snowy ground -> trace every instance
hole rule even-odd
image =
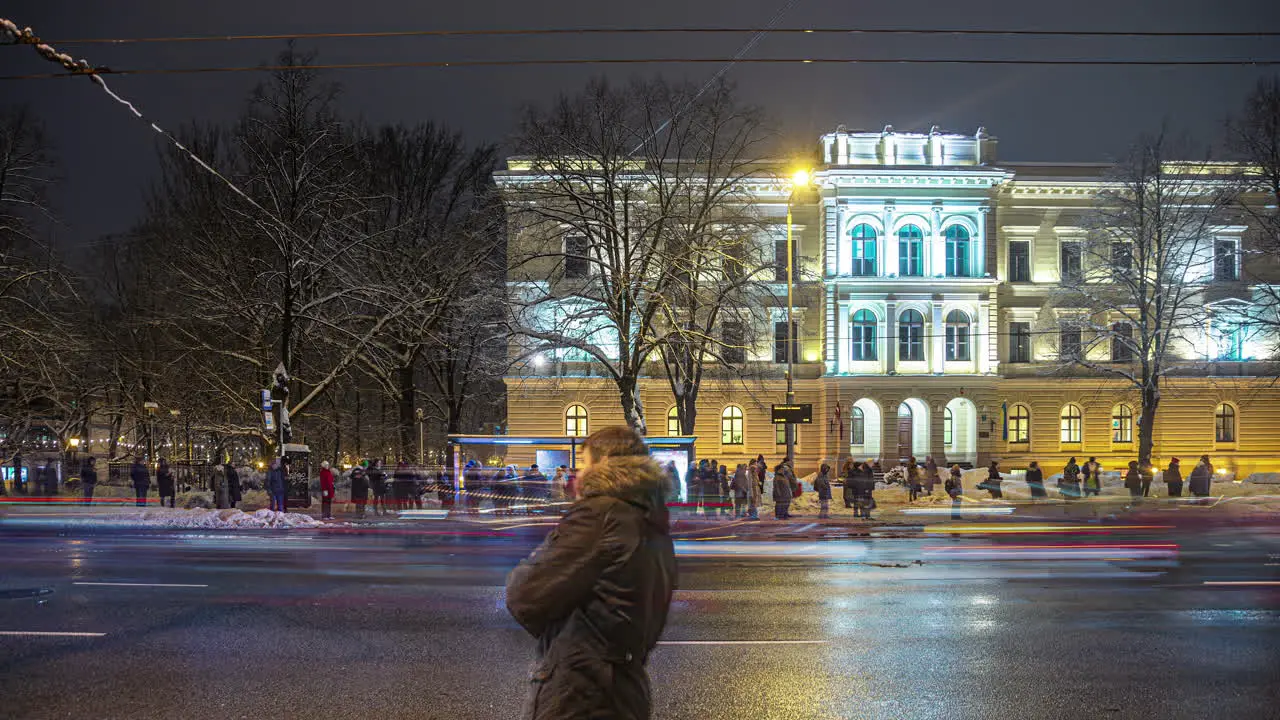
[[[117,510],[85,517],[85,520],[110,524],[171,528],[193,528],[208,529],[315,528],[326,524],[309,515],[298,513],[281,513],[263,509],[248,513],[235,509],[216,510],[198,509],[140,508],[124,510]]]

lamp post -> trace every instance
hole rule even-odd
[[[810,178],[808,170],[801,169],[794,172],[791,179],[791,186],[786,208],[786,276],[787,296],[786,319],[787,328],[786,365],[786,404],[791,405],[795,404],[794,367],[796,348],[795,326],[793,318],[794,298],[794,259],[793,222],[792,209],[795,193],[799,187],[808,185]],[[795,423],[787,423],[785,427],[786,439],[786,459],[794,468],[795,446]]]
[[[421,468],[424,464],[424,412],[422,408],[416,408],[415,415],[418,427],[418,466]]]
[[[143,404],[147,412],[148,419],[147,440],[147,458],[149,463],[154,462],[154,415],[159,406],[156,402],[148,401]]]

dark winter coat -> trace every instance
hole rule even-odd
[[[156,475],[156,479],[159,495],[164,496],[171,496],[175,495],[175,479],[171,469],[166,465],[157,469]]]
[[[268,470],[266,478],[266,488],[269,493],[273,495],[282,494],[286,492],[287,482],[283,466],[276,466]]]
[[[861,468],[853,471],[852,479],[845,482],[852,484],[854,500],[866,500],[872,498],[875,487],[875,480],[874,473]]]
[[[147,490],[150,486],[150,474],[145,464],[137,462],[131,466],[130,473],[131,482],[135,490]]]
[[[789,467],[785,465],[780,465],[775,472],[772,493],[773,502],[789,502],[793,499],[796,481],[794,475]]]
[[[746,500],[750,495],[751,485],[752,481],[750,477],[750,473],[747,468],[741,467],[735,471],[731,485],[734,499]]]
[[[1026,472],[1025,479],[1031,491],[1033,497],[1038,497],[1047,495],[1043,482],[1043,469],[1038,467],[1036,468],[1028,468]]]
[[[375,496],[384,496],[387,490],[386,483],[387,474],[382,468],[369,467],[366,473],[369,485]]]
[[[225,466],[225,480],[227,487],[229,498],[232,503],[240,502],[242,498],[242,489],[238,473],[230,463]]]
[[[650,717],[650,685],[644,667],[665,626],[676,577],[676,566],[665,501],[667,478],[659,466],[648,457],[617,457],[604,460],[581,473],[580,498],[538,549],[509,575],[506,590],[506,604],[513,617],[538,641],[538,659],[531,673],[532,694],[522,716],[531,720],[641,719]]]
[[[1182,477],[1179,463],[1170,463],[1170,464],[1163,474],[1163,479],[1166,484],[1178,484],[1182,483]]]
[[[86,464],[82,466],[80,473],[80,483],[83,488],[91,488],[97,485],[98,477],[96,467]]]
[[[1141,474],[1136,467],[1131,467],[1126,472],[1124,484],[1126,488],[1131,490],[1140,489],[1142,484]]]
[[[825,473],[820,472],[814,480],[813,486],[819,500],[830,500],[832,497],[832,491],[829,476]]]
[[[352,470],[350,475],[351,485],[351,497],[353,502],[365,503],[368,500],[369,488],[367,476],[363,468],[357,467]]]
[[[851,505],[857,497],[857,491],[855,486],[855,482],[859,471],[856,469],[851,469],[843,474],[843,488],[842,493],[844,502]]]
[[[1207,496],[1210,492],[1213,472],[1213,468],[1211,464],[1198,463],[1188,477],[1189,490],[1193,495],[1202,496]]]

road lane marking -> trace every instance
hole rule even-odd
[[[73,582],[72,585],[89,586],[135,587],[164,587],[187,588],[206,588],[210,586],[205,584],[187,584],[165,583],[139,583],[117,582]]]
[[[0,631],[0,636],[23,636],[46,637],[104,637],[107,633],[79,632],[61,632],[39,631]]]
[[[718,645],[807,645],[828,644],[828,640],[724,640],[702,641],[686,640],[688,641],[658,641],[659,645],[713,646]]]
[[[1280,586],[1280,581],[1204,581],[1203,585],[1214,586]]]

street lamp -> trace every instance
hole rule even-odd
[[[786,312],[787,336],[786,359],[787,363],[786,378],[786,404],[791,405],[795,404],[794,376],[794,365],[796,350],[795,326],[793,318],[794,298],[794,252],[792,208],[796,191],[802,187],[807,187],[811,178],[808,169],[798,169],[791,175],[791,184],[787,202],[786,219],[786,250],[787,254],[786,267],[787,303]],[[795,444],[795,423],[787,423],[785,427],[786,435],[786,459],[794,468]]]
[[[416,408],[415,413],[418,426],[418,464],[420,468],[424,465],[424,420],[425,414],[423,408]]]
[[[147,456],[148,462],[154,462],[154,412],[160,408],[158,404],[152,401],[147,401],[142,404],[147,412],[148,419],[147,440]]]

